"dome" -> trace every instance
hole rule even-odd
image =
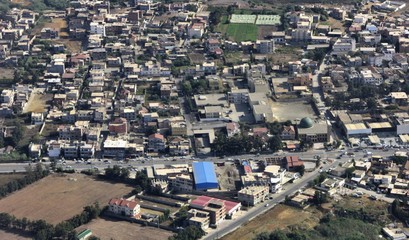
[[[302,128],[309,128],[313,127],[313,122],[310,118],[306,117],[302,118],[299,124],[299,127]]]

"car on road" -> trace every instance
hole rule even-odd
[[[268,202],[266,205],[265,203],[265,207],[268,207],[269,206]]]
[[[377,200],[377,197],[374,195],[372,195],[368,197],[369,199],[373,200]]]

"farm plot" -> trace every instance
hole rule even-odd
[[[244,41],[254,41],[257,39],[258,33],[258,28],[256,25],[247,23],[240,24],[234,23],[232,23],[228,25],[226,34],[235,41],[239,42]]]
[[[96,180],[94,178],[80,174],[60,175],[55,174],[47,177],[7,197],[0,200],[0,212],[6,212],[20,218],[26,217],[32,220],[43,219],[52,224],[56,224],[73,216],[82,212],[84,206],[93,204],[95,202],[99,202],[101,206],[105,206],[111,198],[120,197],[132,191],[133,188],[124,184],[117,184]]]
[[[101,240],[118,239],[136,239],[153,240],[157,240],[168,239],[174,233],[157,228],[141,226],[141,225],[124,221],[120,221],[108,218],[100,218],[80,227],[78,230],[87,228],[91,230],[94,236],[98,236]]]

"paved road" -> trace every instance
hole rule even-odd
[[[72,168],[79,171],[96,167],[101,170],[109,166],[118,165],[125,167],[143,168],[149,166],[160,164],[182,164],[189,163],[193,161],[201,161],[224,162],[235,159],[242,159],[246,160],[251,159],[258,160],[262,160],[266,157],[272,156],[272,154],[264,155],[264,154],[257,156],[253,154],[249,154],[245,155],[241,155],[228,157],[222,159],[215,157],[196,157],[194,160],[187,157],[183,159],[179,157],[175,158],[169,157],[169,161],[165,158],[147,159],[142,159],[134,161],[130,161],[127,163],[114,160],[110,160],[110,163],[94,160],[92,164],[82,163],[75,163],[77,162],[66,160],[66,165],[59,164],[59,166]],[[273,154],[275,156],[285,156],[296,155],[303,159],[313,159],[315,155],[319,155],[322,161],[326,161],[326,159],[336,159],[344,151],[338,150],[331,151],[317,150],[312,150],[305,152],[296,152],[292,153],[284,152],[280,154]],[[26,168],[31,163],[7,163],[5,164],[0,164],[0,171],[1,173],[17,171],[18,172],[24,172]],[[352,158],[357,159],[365,159],[365,153],[362,151],[357,152],[349,151],[354,153],[354,156],[349,157],[344,155],[340,160],[347,160]],[[379,155],[385,157],[393,154],[395,150],[390,150],[387,152],[380,150],[374,150],[370,150],[375,155]]]
[[[277,204],[285,200],[285,196],[290,195],[294,193],[300,189],[304,187],[312,180],[318,176],[319,172],[318,169],[314,171],[306,174],[302,178],[292,184],[288,184],[283,187],[286,189],[277,194],[275,194],[274,199],[266,201],[264,203],[250,209],[247,213],[232,221],[228,220],[225,221],[231,221],[229,224],[223,225],[216,230],[209,233],[203,239],[209,240],[221,238],[223,236],[233,231],[250,220],[263,213],[273,208]],[[330,164],[327,164],[322,167],[324,171],[339,164],[339,159]],[[264,207],[267,202],[269,205],[268,207]]]

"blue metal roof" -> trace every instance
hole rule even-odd
[[[193,168],[194,178],[196,186],[196,188],[202,189],[209,188],[216,188],[218,187],[218,183],[215,171],[214,164],[211,162],[193,162],[192,166]]]

